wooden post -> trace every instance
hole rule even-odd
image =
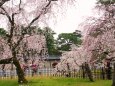
[[[75,79],[76,74],[75,76],[75,68],[73,71],[73,76]]]
[[[12,60],[11,65],[10,76],[11,79],[13,79],[13,62]]]
[[[65,76],[70,77],[71,77],[71,73],[69,65],[69,63],[67,63],[67,68],[68,74]]]
[[[104,81],[105,77],[105,74],[104,67],[102,67],[101,70],[101,77]]]

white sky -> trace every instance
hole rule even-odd
[[[81,30],[80,29],[79,27],[78,29],[78,25],[84,21],[88,16],[90,16],[94,15],[94,11],[93,13],[92,10],[95,6],[96,0],[77,0],[76,4],[75,5],[77,6],[73,6],[72,8],[72,6],[68,8],[64,16],[63,16],[59,14],[58,13],[58,17],[56,17],[57,19],[57,23],[55,24],[54,25],[53,21],[49,21],[52,23],[49,24],[52,29],[58,34],[64,32],[68,32],[66,33],[70,32],[73,32],[77,29]]]

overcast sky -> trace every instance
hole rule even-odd
[[[76,30],[77,29],[81,30],[82,29],[78,28],[78,25],[81,23],[89,16],[95,15],[94,11],[92,11],[92,9],[95,10],[93,9],[95,6],[96,0],[77,0],[76,4],[74,5],[76,6],[73,6],[69,7],[63,17],[61,14],[58,14],[57,21],[56,25],[55,23],[54,25],[53,21],[49,21],[52,23],[49,24],[52,29],[58,34],[61,33],[65,32],[69,33],[67,32],[72,32]]]

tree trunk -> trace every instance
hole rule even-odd
[[[19,61],[17,59],[15,54],[13,54],[13,58],[11,58],[0,60],[0,64],[11,64],[13,60],[13,64],[15,65],[18,77],[18,83],[23,84],[23,83],[27,83],[27,80],[25,79],[24,72],[21,67]]]
[[[113,77],[112,82],[113,80],[112,85],[113,86],[115,86],[115,62],[114,65]]]
[[[16,56],[16,50],[14,49],[12,49],[12,50],[13,59],[12,57],[13,62],[14,66],[15,64],[17,74],[18,76],[18,83],[20,84],[24,84],[22,83],[26,84],[27,82],[27,81],[24,75],[24,72],[21,67],[19,61]]]
[[[90,81],[93,82],[94,81],[93,78],[92,73],[90,69],[88,64],[85,62],[85,69],[86,73],[88,76]]]
[[[82,75],[84,79],[85,77],[85,67],[83,63],[81,67],[82,67]]]
[[[27,83],[27,81],[24,75],[24,71],[22,69],[18,60],[17,59],[16,57],[14,60],[13,58],[13,62],[16,67],[16,71],[18,76],[18,83],[20,84]]]
[[[111,69],[110,62],[111,61],[107,62],[107,64],[106,68],[107,66],[106,71],[107,79],[110,80],[111,80]]]
[[[67,64],[67,68],[68,74],[67,73],[66,77],[71,77],[71,72],[70,67],[68,62]]]

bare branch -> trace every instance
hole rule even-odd
[[[7,15],[1,11],[0,14],[5,15]]]
[[[20,13],[22,9],[21,6],[22,0],[20,0],[18,12],[13,13],[12,15],[12,19],[14,19],[15,15],[19,14]]]
[[[4,11],[4,13],[7,17],[9,19],[10,23],[12,22],[11,18],[7,11],[6,11],[4,7],[1,6],[0,8]]]
[[[8,59],[4,59],[0,60],[0,64],[8,64],[12,62],[12,58],[6,58]]]
[[[31,25],[37,20],[41,17],[42,13],[41,13],[35,18],[34,18],[28,26],[27,29],[30,28]]]
[[[21,6],[22,0],[20,0],[19,7],[19,12],[21,10]]]
[[[15,45],[14,48],[16,49],[22,40],[23,40],[24,36],[25,35],[22,35]]]
[[[11,0],[0,0],[0,7],[6,2]]]

